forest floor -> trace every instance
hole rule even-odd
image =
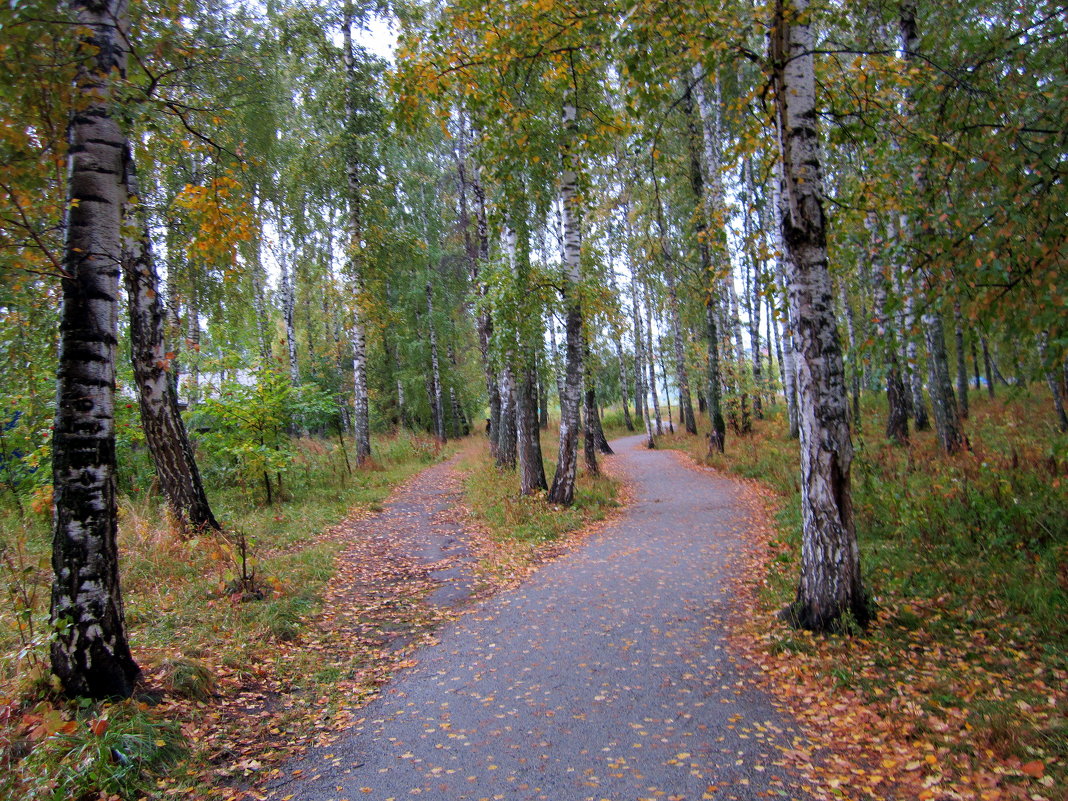
[[[625,509],[582,538],[570,553],[547,564],[516,588],[465,605],[466,614],[405,655],[406,669],[367,705],[350,710],[332,738],[275,772],[268,795],[281,799],[385,799],[425,795],[436,798],[595,799],[810,798],[806,773],[814,758],[808,741],[755,683],[758,672],[727,645],[730,624],[745,609],[746,581],[758,572],[761,554],[752,547],[752,510],[761,504],[741,482],[694,469],[679,454],[642,449],[640,436],[617,441],[618,455],[605,460],[606,469],[624,477],[630,502]],[[480,548],[477,536],[463,547],[464,534],[441,505],[448,497],[419,489],[429,502],[422,512],[400,494],[382,516],[399,524],[396,537],[379,525],[377,535],[411,556],[444,582],[428,598],[442,615],[477,588],[464,553]],[[365,603],[356,584],[333,595],[332,609],[355,609]],[[428,489],[448,473],[448,464],[425,471],[411,486]]]

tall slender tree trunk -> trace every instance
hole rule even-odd
[[[295,327],[295,280],[290,270],[288,262],[288,254],[280,248],[280,283],[282,308],[289,368],[290,380],[293,386],[300,384]]]
[[[128,646],[118,567],[114,406],[118,292],[122,252],[121,217],[128,195],[125,180],[126,139],[118,123],[120,109],[112,93],[112,74],[125,75],[129,18],[125,0],[72,0],[70,7],[78,23],[79,68],[68,132],[68,194],[60,321],[56,413],[52,443],[54,498],[51,601],[50,616],[54,633],[50,648],[51,668],[68,696],[129,697],[141,672]]]
[[[992,361],[989,350],[987,338],[985,336],[981,338],[981,342],[984,364],[984,369],[989,399],[993,400],[995,396],[994,381],[992,366]]]
[[[611,329],[618,365],[620,385],[620,392],[623,409],[625,426],[628,431],[635,431],[629,410],[627,398],[627,387],[626,370],[620,325],[613,323]],[[619,298],[613,261],[610,255],[609,264],[609,286],[613,298]]]
[[[670,392],[668,386],[668,374],[665,357],[662,350],[660,356],[660,363],[662,382],[664,388],[667,411],[667,420],[669,433],[674,434],[675,431],[673,421],[673,417]]]
[[[759,419],[763,419],[762,395],[764,388],[761,352],[760,323],[760,263],[756,248],[756,227],[752,220],[755,204],[755,187],[752,177],[750,160],[746,157],[743,161],[742,183],[744,188],[743,202],[745,207],[743,216],[745,264],[745,298],[752,357],[751,361],[754,387],[752,403],[753,416]]]
[[[915,302],[916,289],[914,280],[907,276],[901,276],[899,291],[904,300],[903,305],[903,325],[905,341],[905,350],[904,371],[910,394],[909,404],[916,431],[927,431],[930,426],[924,394],[919,348],[917,339],[919,330],[915,312]],[[901,224],[906,222],[903,218]]]
[[[358,465],[362,465],[371,455],[369,398],[367,384],[367,355],[365,326],[361,305],[363,289],[362,190],[359,164],[354,143],[347,142],[346,177],[349,194],[348,253],[353,294],[350,326],[353,355],[353,424],[355,436],[355,457]],[[354,85],[356,78],[356,65],[352,42],[353,10],[351,0],[346,0],[344,8],[343,35],[343,56],[347,85],[345,94],[346,118],[351,121],[357,117],[354,95]]]
[[[656,436],[661,436],[663,432],[662,419],[655,370],[656,352],[654,348],[652,333],[652,322],[651,299],[647,283],[644,294],[645,313],[646,353],[646,359],[648,370],[648,387],[654,411]]]
[[[647,396],[645,376],[644,334],[636,291],[636,279],[632,278],[630,283],[632,307],[632,317],[634,336],[634,359],[633,382],[635,396],[635,415],[642,422],[648,417]]]
[[[869,215],[867,223],[871,237],[871,262],[874,320],[878,344],[886,365],[886,387],[888,406],[888,413],[886,425],[886,436],[897,445],[907,443],[909,437],[907,409],[905,403],[905,390],[898,361],[898,348],[893,325],[889,322],[887,314],[889,281],[885,271],[887,267],[877,259],[880,243],[878,236],[877,221],[873,215]]]
[[[1066,415],[1062,386],[1057,374],[1056,365],[1049,364],[1048,343],[1049,335],[1048,331],[1042,331],[1038,337],[1039,355],[1043,372],[1051,392],[1059,428],[1063,432],[1068,432],[1068,415]]]
[[[181,528],[221,530],[209,504],[167,370],[169,362],[164,337],[164,309],[160,301],[159,280],[151,250],[147,221],[137,199],[140,195],[133,159],[131,154],[126,163],[126,185],[128,196],[125,212],[123,266],[130,321],[131,358],[138,395],[142,427],[162,491]]]
[[[507,363],[498,371],[499,383],[498,393],[500,401],[500,408],[498,424],[497,449],[496,463],[499,467],[509,470],[515,469],[517,460],[517,430],[516,401],[517,389],[514,373],[511,364]]]
[[[267,307],[266,291],[265,287],[266,277],[262,262],[262,241],[258,224],[255,236],[249,247],[250,260],[249,271],[252,293],[253,312],[255,316],[257,339],[259,347],[259,354],[262,364],[269,364],[271,359],[271,342],[270,323]],[[259,202],[257,202],[256,215],[259,220]]]
[[[851,418],[854,428],[859,432],[861,428],[860,399],[861,389],[861,376],[857,346],[856,323],[855,314],[844,281],[839,283],[839,297],[841,305],[846,317],[846,325],[848,348],[848,356],[850,383],[850,394],[852,403]]]
[[[928,359],[929,391],[936,430],[941,446],[946,453],[956,452],[962,446],[962,437],[960,417],[952,387],[942,318],[935,305],[933,294],[928,285],[924,294],[926,306],[921,318]],[[899,9],[899,25],[902,48],[907,65],[915,63],[918,53],[919,37],[916,16],[916,3],[912,0],[902,0]],[[922,165],[918,160],[914,167],[913,178],[918,198],[922,199],[927,193],[927,179]],[[923,242],[921,229],[908,223],[905,229],[911,235],[913,242]],[[910,107],[906,112],[907,116],[912,117],[916,114],[911,105],[913,98],[909,96]],[[905,222],[907,217],[902,215]]]
[[[543,353],[539,353],[536,361],[536,365],[535,369],[537,378],[539,428],[547,431],[549,424],[549,416],[548,411],[549,395],[548,390],[541,367],[541,363],[543,360]]]
[[[676,380],[678,385],[680,412],[680,419],[688,433],[696,435],[697,431],[692,405],[688,372],[686,367],[678,300],[677,282],[674,266],[674,258],[668,244],[663,204],[657,189],[657,216],[661,247],[664,258],[663,273],[667,289],[667,311],[671,330],[675,361]],[[655,183],[657,179],[653,173],[652,178]]]
[[[563,287],[563,300],[565,311],[565,375],[561,400],[561,417],[557,466],[548,497],[550,503],[569,505],[573,502],[576,475],[580,404],[583,387],[583,325],[582,310],[578,290],[581,279],[580,257],[581,249],[581,202],[578,192],[578,154],[573,150],[578,138],[576,105],[569,98],[564,105],[562,119],[567,144],[564,151],[561,178],[561,224],[564,254]]]
[[[631,251],[632,234],[630,220],[629,203],[625,203],[623,207],[628,259],[630,270],[629,290],[631,305],[631,314],[634,350],[633,383],[635,413],[638,423],[644,426],[644,422],[648,416],[645,387],[642,325],[636,285],[635,260]]]
[[[799,416],[797,392],[797,377],[794,338],[795,323],[793,321],[788,298],[784,264],[785,259],[780,259],[777,266],[779,281],[784,302],[783,360],[784,392],[787,404],[789,433],[792,438],[799,438]]]
[[[930,312],[923,315],[924,332],[928,355],[929,382],[932,407],[936,430],[941,446],[946,453],[955,453],[961,446],[963,437],[950,374],[941,314]]]
[[[593,424],[594,417],[597,413],[594,389],[588,385],[583,394],[583,412],[582,416],[584,464],[587,474],[594,476],[601,474],[597,460],[596,435]]]
[[[475,202],[476,237],[471,236],[468,205],[467,150],[468,134],[466,114],[461,110],[456,159],[459,188],[460,224],[463,234],[471,285],[480,299],[486,296],[486,286],[480,275],[480,265],[487,261],[489,253],[488,225],[485,210],[485,198],[476,166],[473,171],[470,186]],[[492,334],[492,321],[488,306],[484,303],[477,312],[476,325],[480,356],[483,367],[489,415],[488,439],[491,456],[497,460],[497,440],[500,416],[500,399],[497,378],[490,356],[490,342]]]
[[[870,613],[861,577],[851,495],[850,468],[853,454],[848,424],[848,402],[828,264],[811,31],[807,21],[808,0],[777,0],[771,40],[776,111],[783,166],[781,203],[782,236],[788,253],[790,303],[797,326],[803,532],[801,573],[796,599],[785,614],[794,625],[815,630],[831,630],[843,627],[848,617],[864,626]]]
[[[705,313],[707,356],[707,368],[706,389],[708,414],[710,422],[709,453],[716,452],[723,453],[725,445],[725,424],[723,419],[718,346],[718,334],[715,309],[715,298],[711,293],[705,303]]]
[[[782,237],[782,215],[781,192],[783,166],[781,162],[777,165],[776,177],[773,183],[773,207],[772,212],[775,222],[773,234],[776,254],[776,272],[777,292],[782,302],[783,318],[783,351],[781,359],[783,368],[783,389],[787,406],[789,435],[793,438],[799,438],[799,416],[797,392],[797,378],[795,354],[795,324],[790,304],[785,265],[788,256]]]
[[[708,163],[702,166],[698,129],[691,97],[687,91],[683,106],[687,121],[687,137],[691,191],[698,206],[704,206],[703,213],[695,215],[695,236],[697,243],[701,274],[707,282],[707,295],[705,303],[706,372],[705,391],[707,413],[710,421],[709,452],[723,452],[725,444],[725,427],[722,411],[722,402],[718,328],[716,319],[717,287],[713,263],[713,249],[709,242],[709,235],[717,242],[717,255],[722,245],[720,231],[708,230],[717,226],[718,216],[709,210],[718,198],[706,195],[706,186],[716,187],[716,179],[706,183],[704,169],[718,169],[718,160],[714,147],[706,142]],[[693,67],[695,92],[702,117],[706,114],[702,74],[699,65]]]
[[[190,289],[186,303],[186,315],[185,322],[186,326],[185,341],[188,356],[186,388],[188,406],[193,407],[200,401],[199,384],[200,373],[199,366],[199,356],[201,333],[196,286],[195,282]]]
[[[427,323],[429,340],[431,363],[431,372],[430,376],[432,395],[431,399],[432,403],[433,424],[435,435],[439,442],[446,442],[443,397],[433,299],[433,282],[427,281],[425,285],[425,291],[428,319]]]
[[[969,377],[966,362],[966,353],[964,343],[963,321],[959,302],[954,302],[955,340],[957,368],[957,392],[958,410],[961,418],[966,420],[969,416],[968,385]]]
[[[518,389],[517,410],[516,418],[517,422],[518,457],[520,472],[520,491],[524,496],[548,489],[542,455],[538,414],[537,383],[537,373],[532,350],[528,346],[523,353],[524,364],[521,369]]]
[[[454,423],[453,436],[457,438],[467,436],[470,432],[470,425],[456,391],[455,378],[458,373],[458,362],[455,349],[451,340],[447,346],[447,354],[454,378],[450,383],[449,390],[450,402],[452,418]]]
[[[781,341],[776,320],[775,308],[772,299],[773,293],[769,291],[765,301],[766,321],[766,341],[768,345],[769,387],[769,394],[776,395],[772,377],[776,372],[780,377],[780,383],[783,369],[782,362],[782,352]],[[773,284],[773,280],[768,283]]]

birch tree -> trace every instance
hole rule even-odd
[[[807,18],[808,0],[777,0],[771,35],[771,63],[778,137],[783,164],[781,196],[782,237],[789,257],[787,267],[791,318],[796,324],[798,395],[800,428],[803,529],[801,572],[796,599],[784,614],[796,626],[816,630],[830,630],[846,626],[849,618],[864,626],[870,614],[861,576],[852,504],[850,470],[853,453],[848,420],[848,404],[827,251],[812,32]]]
[[[183,527],[220,529],[210,507],[183,420],[180,415],[175,388],[168,370],[170,360],[164,338],[164,314],[157,271],[153,257],[132,154],[128,154],[126,161],[126,190],[128,194],[124,211],[126,236],[124,240],[123,267],[130,322],[131,355],[141,416],[141,423],[161,488],[179,525]]]
[[[124,0],[72,0],[70,10],[78,25],[79,66],[69,127],[68,208],[64,249],[57,402],[52,448],[54,497],[51,618],[55,633],[51,646],[51,668],[67,694],[101,698],[130,696],[140,672],[128,645],[118,566],[114,402],[118,291],[122,252],[121,220],[127,197],[125,178],[126,139],[118,120],[121,114],[115,81],[126,73],[129,10]]]

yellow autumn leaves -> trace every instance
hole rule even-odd
[[[187,255],[191,260],[203,263],[214,263],[223,268],[225,275],[230,275],[236,265],[238,243],[252,239],[255,228],[252,210],[239,182],[227,171],[201,185],[187,184],[176,196],[173,206],[184,213],[190,236],[185,248]]]

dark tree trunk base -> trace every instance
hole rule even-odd
[[[873,600],[867,597],[863,597],[845,608],[836,606],[826,610],[818,610],[797,600],[780,611],[779,617],[793,628],[820,633],[843,634],[856,634],[865,630],[876,617],[877,607]]]

